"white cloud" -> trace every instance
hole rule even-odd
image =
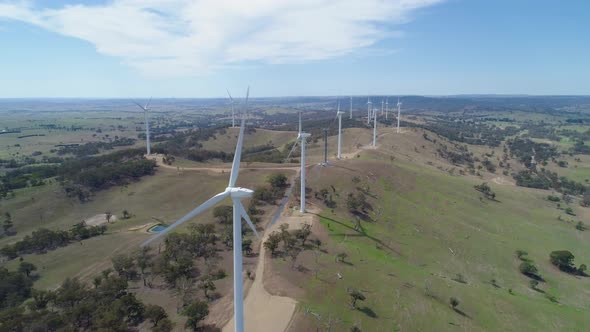
[[[444,0],[114,0],[102,5],[71,4],[57,9],[39,7],[30,1],[13,2],[8,3],[0,1],[0,17],[23,21],[63,35],[82,39],[94,45],[98,53],[119,58],[129,65],[151,75],[190,75],[211,72],[224,66],[237,65],[245,62],[280,63],[298,63],[341,56],[360,50],[365,50],[380,41],[399,34],[395,26],[408,22],[415,11]]]

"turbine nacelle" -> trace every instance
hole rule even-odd
[[[301,132],[300,134],[299,132],[297,139],[307,138],[311,136],[311,134],[307,133],[305,133]]]
[[[254,191],[250,189],[239,187],[227,187],[225,191],[231,198],[248,198],[253,196]]]

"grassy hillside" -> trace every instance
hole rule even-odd
[[[319,215],[322,231],[327,233],[324,253],[304,252],[297,261],[306,268],[298,271],[289,268],[290,264],[275,259],[276,272],[305,291],[291,331],[316,328],[332,322],[333,330],[347,330],[354,324],[364,331],[419,330],[583,330],[590,322],[587,314],[590,278],[571,276],[556,269],[549,263],[549,252],[566,248],[574,253],[577,265],[590,262],[590,232],[577,231],[572,223],[556,220],[561,211],[545,199],[548,192],[490,184],[499,201],[488,201],[472,187],[480,181],[471,177],[454,177],[440,171],[397,159],[391,161],[388,154],[377,151],[367,151],[357,160],[340,163],[331,168],[316,168],[309,172],[308,185],[316,191],[335,186],[334,198],[338,206],[332,211],[324,207]],[[363,232],[354,231],[353,216],[347,212],[345,200],[347,193],[369,186],[370,221],[362,221]],[[519,261],[513,252],[518,249],[526,250],[545,280],[536,291],[529,287],[529,279],[518,272]],[[359,303],[359,310],[350,310],[347,288],[354,288],[363,292],[367,300]],[[348,254],[347,263],[335,263],[335,255],[341,252]],[[450,296],[459,299],[458,311],[454,311],[449,304]],[[580,214],[587,215],[580,206],[572,206]],[[362,182],[355,184],[351,180],[356,174]],[[549,295],[557,297],[558,304],[548,300]],[[320,270],[317,280],[311,271]],[[465,283],[452,280],[464,279]]]

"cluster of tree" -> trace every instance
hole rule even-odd
[[[255,205],[261,205],[262,202],[269,204],[275,204],[277,200],[281,199],[284,195],[285,191],[288,186],[288,179],[285,174],[279,173],[275,173],[270,175],[267,179],[268,186],[262,186],[255,188],[254,193],[252,199]]]
[[[156,166],[156,162],[152,160],[148,160],[143,157],[143,150],[137,149],[130,149],[113,152],[109,154],[99,156],[68,160],[62,164],[58,172],[61,181],[65,188],[67,193],[72,195],[80,193],[73,189],[77,185],[84,187],[92,191],[100,190],[108,188],[112,186],[127,184],[128,182],[137,180],[143,176],[153,174]]]
[[[58,155],[62,155],[69,154],[73,155],[77,157],[81,157],[93,155],[97,154],[105,150],[110,150],[116,147],[125,146],[130,146],[135,144],[136,140],[132,138],[121,137],[115,136],[115,140],[108,142],[89,142],[81,145],[73,146],[64,146],[60,148],[57,152]]]
[[[289,225],[287,224],[280,224],[280,231],[274,231],[269,235],[267,239],[263,244],[266,249],[270,251],[272,257],[282,257],[289,256],[292,261],[292,268],[295,265],[296,259],[301,251],[312,247],[307,243],[308,239],[311,234],[311,224],[302,224],[300,229],[292,231],[288,231]],[[322,243],[318,240],[314,240],[313,243],[318,248]]]
[[[2,229],[3,233],[2,234],[7,236],[14,235],[17,233],[13,231],[13,225],[12,216],[9,212],[5,212],[4,219],[2,225]]]
[[[585,272],[587,268],[585,264],[581,264],[580,266],[576,268],[573,262],[575,257],[570,251],[564,250],[560,250],[558,251],[552,251],[550,254],[550,260],[553,265],[557,267],[562,271],[573,274],[577,274],[585,276],[586,274]]]
[[[326,189],[328,188],[323,188],[319,191],[314,193],[315,198],[318,199],[322,200],[323,203],[329,208],[335,208],[337,205],[333,198],[333,194],[337,195],[335,188],[332,185],[331,190]]]
[[[33,265],[23,267],[22,262],[19,272],[10,272],[5,269],[0,269],[0,283],[4,286],[0,294],[0,329],[4,331],[86,331],[90,330],[111,331],[127,331],[137,329],[138,325],[148,319],[152,322],[152,331],[172,331],[173,323],[168,319],[164,309],[156,305],[144,305],[133,293],[129,292],[127,280],[107,270],[95,279],[94,288],[76,279],[67,278],[57,290],[37,290],[32,288],[30,272]]]
[[[521,129],[527,131],[527,136],[532,138],[547,139],[554,141],[560,141],[561,137],[557,133],[556,129],[552,125],[545,123],[542,121],[538,123],[530,122],[526,122],[521,125]]]
[[[577,140],[573,148],[570,149],[571,153],[576,154],[583,154],[590,155],[590,146],[586,145],[584,141],[582,140]]]
[[[481,123],[459,119],[455,119],[441,116],[422,124],[417,124],[418,127],[431,131],[452,141],[460,142],[477,145],[486,145],[492,147],[500,146],[501,142],[507,137],[517,134],[519,129],[512,126],[501,128],[491,124]]]
[[[450,149],[446,144],[442,144],[437,150],[439,156],[447,160],[455,165],[466,165],[472,168],[474,167],[474,161],[473,153],[468,150],[467,146],[456,144],[454,150]]]
[[[4,175],[0,176],[0,197],[5,197],[10,192],[16,189],[45,185],[44,179],[46,179],[57,175],[60,167],[56,165],[33,165],[21,167],[7,172]]]
[[[539,170],[541,171],[531,170],[524,170],[517,173],[513,174],[513,178],[516,180],[516,184],[519,186],[542,189],[553,189],[561,193],[572,195],[583,195],[590,190],[588,186],[581,183],[570,180],[565,177],[559,177],[557,173],[544,169]]]
[[[23,254],[32,253],[44,253],[68,245],[74,241],[80,241],[92,237],[104,234],[107,228],[105,225],[95,226],[88,226],[84,222],[74,225],[71,229],[64,231],[55,231],[44,228],[40,228],[32,232],[31,235],[27,235],[21,240],[13,244],[7,245],[0,249],[0,254],[9,259],[13,259]]]
[[[517,159],[526,165],[524,166],[530,167],[531,157],[534,156],[536,162],[542,163],[555,158],[560,155],[556,147],[545,143],[538,143],[526,138],[516,138],[514,139],[510,139],[506,141],[507,146],[509,147],[511,156],[519,158]]]
[[[181,132],[176,132],[165,141],[154,146],[152,150],[156,153],[181,157],[194,161],[200,162],[204,162],[209,160],[216,159],[226,162],[233,160],[233,153],[227,153],[223,151],[215,151],[203,149],[201,142],[210,139],[215,139],[216,134],[222,135],[226,134],[226,127],[219,127],[205,128],[207,127]]]
[[[483,182],[483,183],[479,185],[475,185],[474,188],[478,191],[482,193],[487,198],[491,200],[495,200],[496,195],[491,189],[487,182]]]

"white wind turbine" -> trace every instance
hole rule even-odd
[[[140,104],[134,101],[134,103],[144,111],[145,130],[146,134],[147,155],[149,156],[151,153],[150,139],[149,122],[148,116],[149,106],[151,102],[152,98],[150,98],[150,100],[143,106]]]
[[[299,112],[299,122],[298,135],[294,144],[286,159],[287,160],[289,159],[292,153],[299,142],[301,142],[301,165],[300,176],[301,180],[300,189],[300,212],[303,213],[305,212],[305,181],[306,171],[305,167],[306,161],[306,141],[312,134],[302,132],[302,127],[301,112]]]
[[[229,90],[226,89],[228,95],[230,99],[231,108],[232,114],[232,128],[236,127],[235,126],[235,118],[234,105],[234,101],[229,91]]]
[[[370,97],[368,97],[368,99],[367,104],[368,108],[367,125],[370,124],[371,114],[371,107],[372,103],[370,99]]]
[[[387,121],[388,118],[388,97],[386,98],[385,107],[385,115]]]
[[[398,97],[397,108],[398,108],[397,121],[397,133],[401,132],[400,131],[400,121],[401,107],[402,103],[400,101]]]
[[[385,115],[384,114],[384,101],[382,97],[381,108],[381,116]]]
[[[350,115],[349,119],[352,119],[352,114],[353,102],[353,98],[354,97],[350,96]]]
[[[374,109],[373,112],[374,127],[373,134],[373,141],[372,146],[375,147],[376,147],[376,140],[377,122],[377,109]]]
[[[242,265],[242,228],[241,219],[244,218],[254,233],[259,236],[243,205],[241,200],[252,196],[253,192],[252,190],[235,186],[238,176],[244,135],[245,119],[245,110],[242,114],[241,124],[230,176],[228,187],[222,192],[214,196],[162,231],[155,236],[143,243],[143,247],[166,234],[179,225],[189,220],[227,198],[231,198],[233,205],[233,258],[234,280],[234,312],[235,332],[244,332],[243,311],[243,288]],[[246,107],[249,94],[249,87],[246,96]]]
[[[341,144],[342,124],[342,115],[345,113],[340,111],[340,104],[338,101],[338,108],[337,112],[338,122],[338,149],[337,158],[340,159],[341,159]],[[352,110],[352,96],[351,98],[351,112]]]

